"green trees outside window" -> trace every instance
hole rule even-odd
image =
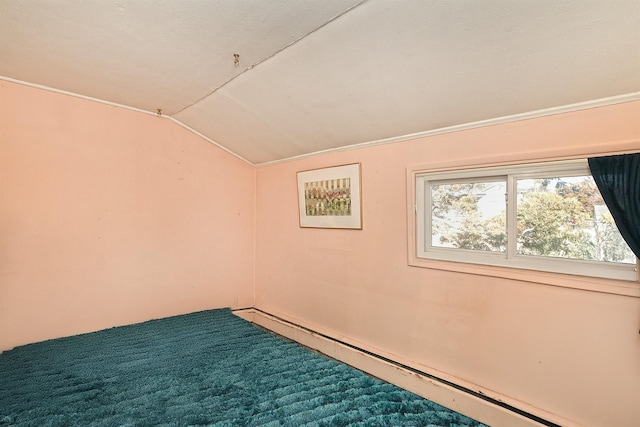
[[[569,176],[516,179],[516,254],[612,262],[635,263],[635,257],[618,232],[591,176]],[[430,183],[431,199],[431,243],[433,247],[454,248],[493,252],[505,252],[507,248],[507,179],[474,182],[434,182]]]

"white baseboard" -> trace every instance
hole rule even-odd
[[[518,407],[516,411],[491,402],[468,391],[455,387],[428,375],[404,366],[389,359],[340,341],[254,308],[249,308],[233,311],[235,315],[278,334],[369,374],[407,390],[427,399],[493,427],[538,427],[546,425],[577,426],[573,422],[530,407]],[[548,423],[539,422],[518,412],[528,413]]]

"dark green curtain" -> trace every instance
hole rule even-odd
[[[588,162],[592,175],[603,198],[622,236],[636,256],[640,258],[640,153],[589,158]]]

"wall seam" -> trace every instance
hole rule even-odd
[[[253,192],[253,231],[252,235],[253,241],[253,249],[252,266],[253,270],[252,287],[252,304],[255,308],[256,302],[257,272],[257,210],[257,187],[258,183],[257,176],[257,169],[254,165],[253,170],[254,175]]]

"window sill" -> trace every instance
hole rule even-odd
[[[419,258],[414,255],[410,254],[408,264],[410,266],[422,268],[448,271],[514,280],[551,286],[561,287],[591,292],[595,292],[640,298],[640,283],[632,281],[615,280],[548,272],[507,267],[502,267],[451,261],[445,261]]]

